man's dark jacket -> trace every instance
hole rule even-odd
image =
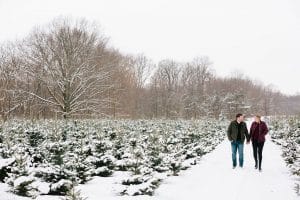
[[[231,122],[228,128],[227,133],[228,139],[231,141],[237,141],[238,133],[238,122],[235,120]],[[241,143],[244,143],[245,139],[247,139],[247,141],[250,141],[250,136],[248,132],[247,126],[245,122],[241,122]]]

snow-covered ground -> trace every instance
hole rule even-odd
[[[180,172],[179,176],[172,176],[164,180],[160,186],[155,192],[155,196],[139,196],[135,197],[131,196],[116,196],[116,192],[120,189],[120,184],[116,183],[123,177],[117,172],[111,177],[104,178],[98,177],[83,185],[78,186],[77,189],[80,189],[83,197],[87,197],[90,200],[97,200],[101,199],[108,200],[124,200],[131,199],[146,200],[150,199],[167,200],[198,199],[218,200],[220,199],[243,200],[264,200],[268,199],[277,200],[295,200],[300,198],[294,191],[295,182],[281,156],[281,151],[280,147],[271,142],[268,136],[263,153],[263,171],[259,172],[254,169],[254,162],[252,156],[252,149],[251,145],[245,145],[245,161],[243,169],[239,168],[235,169],[231,169],[231,154],[230,143],[226,140],[219,145],[213,152],[202,157],[198,165],[194,166],[188,170]],[[24,198],[5,192],[8,189],[6,185],[0,183],[0,200],[24,200],[30,198]],[[38,200],[57,200],[62,198],[51,196],[39,196]]]
[[[252,150],[250,145],[245,146],[245,165],[243,169],[238,168],[233,170],[231,167],[230,148],[229,142],[225,141],[217,147],[217,149],[203,158],[199,165],[195,166],[190,170],[185,172],[182,176],[169,178],[156,190],[156,198],[165,200],[184,199],[201,199],[199,198],[215,200],[220,199],[243,200],[258,200],[267,199],[278,200],[289,199],[287,200],[299,199],[294,190],[295,185],[285,164],[281,156],[280,148],[269,141],[266,142],[264,151],[263,166],[263,172],[254,169],[254,162],[252,158]]]

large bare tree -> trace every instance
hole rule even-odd
[[[102,56],[100,49],[105,48],[107,39],[102,36],[88,24],[85,20],[77,21],[73,21],[66,18],[61,18],[56,20],[49,26],[45,29],[37,28],[25,41],[23,47],[25,62],[25,72],[32,80],[36,80],[43,89],[43,93],[34,90],[26,91],[52,108],[52,110],[66,118],[72,115],[79,115],[84,113],[97,114],[101,114],[101,108],[105,101],[101,95],[109,85],[104,85],[110,74],[110,70],[105,66],[100,66],[96,59]]]

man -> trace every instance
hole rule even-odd
[[[255,121],[252,123],[250,131],[250,137],[252,142],[253,150],[253,154],[255,162],[255,169],[257,169],[258,168],[261,173],[262,170],[261,166],[262,164],[262,154],[265,141],[265,136],[268,132],[268,128],[265,122],[261,120],[261,116],[260,115],[256,115],[254,118]]]
[[[239,165],[242,169],[244,161],[243,155],[245,138],[247,140],[247,144],[249,144],[250,140],[250,136],[248,133],[248,131],[246,123],[244,122],[244,118],[243,114],[240,113],[236,115],[236,120],[232,121],[229,126],[228,129],[227,133],[229,141],[231,142],[232,156],[233,169],[235,169],[237,165],[237,157],[236,155],[238,150],[239,158]]]

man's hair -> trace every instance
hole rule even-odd
[[[257,118],[260,119],[261,119],[261,116],[260,115],[256,115]]]
[[[236,113],[236,118],[238,118],[244,115],[240,113],[238,113],[237,115]]]

